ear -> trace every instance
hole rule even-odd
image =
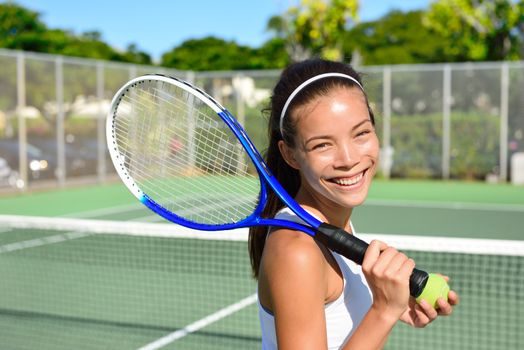
[[[299,170],[300,166],[296,159],[295,155],[294,150],[287,145],[283,140],[279,140],[281,141],[278,141],[278,146],[281,154],[284,159],[288,165],[297,170]]]

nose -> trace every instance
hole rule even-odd
[[[357,146],[349,142],[348,142],[338,145],[335,157],[333,164],[334,168],[339,169],[350,169],[354,167],[359,161],[360,157]]]

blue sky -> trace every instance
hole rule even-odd
[[[143,1],[125,0],[83,0],[79,1],[63,0],[16,0],[15,2],[34,11],[41,13],[41,18],[51,28],[69,30],[77,34],[88,31],[96,30],[102,33],[102,39],[114,47],[125,49],[131,42],[137,44],[138,48],[152,55],[157,60],[162,54],[188,39],[199,38],[211,35],[227,40],[233,40],[240,44],[258,47],[270,37],[265,30],[268,19],[274,15],[281,14],[298,0],[149,0]],[[376,19],[393,9],[405,11],[426,8],[431,0],[360,0],[360,19],[363,21]]]

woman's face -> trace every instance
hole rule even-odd
[[[297,130],[295,148],[290,149],[281,142],[281,150],[286,153],[285,158],[292,167],[300,170],[302,181],[302,188],[310,192],[312,196],[316,198],[320,195],[327,200],[345,208],[351,208],[363,203],[366,197],[378,163],[379,143],[369,113],[365,97],[360,89],[336,87],[327,95],[321,96],[303,106],[299,106],[292,113]]]

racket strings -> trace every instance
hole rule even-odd
[[[171,168],[177,168],[182,164],[175,164],[175,167],[171,166]],[[169,165],[165,167],[168,168],[170,167],[168,166],[172,164],[172,162],[166,162],[167,165]],[[140,172],[141,169],[140,168],[136,168],[133,170]],[[159,188],[158,191],[162,192],[162,188]],[[158,141],[161,141],[161,138],[157,138]],[[168,194],[171,193],[168,191],[164,191]],[[163,135],[165,135],[165,133],[161,133],[160,136]],[[199,204],[203,204],[202,202]],[[162,199],[164,199],[163,197]]]
[[[221,206],[233,207],[239,204],[247,204],[245,200],[243,202],[239,203],[235,197],[228,198],[224,195],[217,197],[211,198],[207,195],[199,200],[198,197],[193,197],[194,206],[202,207],[203,204],[206,204],[206,201],[211,203],[211,207],[208,209],[213,209],[212,207],[218,208]],[[170,202],[170,195],[175,191],[180,191],[180,189],[167,188],[169,189],[163,191],[163,186],[154,186],[157,187],[153,190],[157,192],[156,201],[165,204]],[[187,207],[192,204],[185,202],[181,204],[183,205],[176,206],[176,202],[180,202],[180,198],[176,201],[172,201],[170,210],[175,211]],[[182,213],[186,216],[190,213],[202,212],[201,210],[195,211],[190,210],[186,210]],[[150,187],[156,184],[150,182],[151,186],[146,185],[142,184],[142,188],[143,186]],[[192,190],[199,190],[194,185]],[[249,202],[253,199],[248,197],[247,202]],[[216,206],[217,200],[220,205],[219,207]],[[148,192],[151,193],[152,189],[149,189]],[[216,221],[215,219],[212,220]]]
[[[210,224],[222,224],[240,221],[250,215],[257,206],[260,187],[259,178],[248,173],[249,161],[239,141],[217,114],[201,100],[189,92],[170,84],[152,81],[132,87],[123,97],[115,114],[114,133],[124,167],[140,188],[155,201],[181,217],[194,222]]]
[[[220,156],[224,157],[222,162],[226,164],[230,164],[236,160],[232,155],[228,155],[223,153],[221,154],[217,148],[211,148],[209,155],[207,154],[201,154],[200,160],[198,160],[201,166],[205,166],[206,164],[210,164],[213,160]],[[227,134],[215,128],[215,134],[209,135],[209,136],[201,134],[200,140],[207,144],[217,144],[217,140],[225,140],[228,136]],[[159,133],[157,141],[161,141],[163,135],[171,134],[180,136],[181,141],[185,141],[186,144],[189,143],[189,139],[182,134],[179,128],[175,129],[171,129],[169,124],[167,127],[167,132]],[[161,102],[167,104],[174,109],[179,108],[182,113],[184,108],[171,103],[169,100],[158,98]],[[167,169],[172,162],[168,162],[166,167]],[[247,164],[245,164],[245,168],[243,171],[247,170]],[[185,163],[179,162],[179,165],[183,165]],[[158,91],[158,89],[155,89],[155,95]],[[203,116],[207,115],[199,112]],[[147,110],[148,106],[144,106]],[[164,144],[166,141],[164,137]],[[223,126],[227,126],[224,123]]]
[[[202,154],[199,161],[197,165],[204,167],[212,161],[222,156],[222,163],[227,164],[231,164],[237,160],[232,154],[221,154],[218,149],[214,147],[210,149],[210,154]],[[216,139],[222,140],[229,136],[227,134],[218,130],[219,134],[215,134],[211,136],[205,136],[200,138],[204,143],[209,144],[217,143]],[[181,130],[175,126],[176,129],[171,129],[170,126],[167,126],[167,131],[159,134],[159,141],[162,137],[162,135],[171,134],[181,135]],[[176,164],[171,161],[170,162],[166,162],[164,168],[168,168],[168,170],[177,170]],[[247,164],[244,164],[242,171],[244,175],[247,170]],[[177,106],[172,104],[168,101],[161,100],[162,102],[169,103],[171,107],[175,108],[179,106]],[[190,141],[187,138],[181,137],[187,144]],[[186,162],[179,161],[177,165],[185,165]],[[181,158],[173,158],[176,160]],[[245,190],[249,190],[249,188],[245,188]],[[175,164],[175,167],[170,166]],[[207,115],[200,113],[205,116]]]

